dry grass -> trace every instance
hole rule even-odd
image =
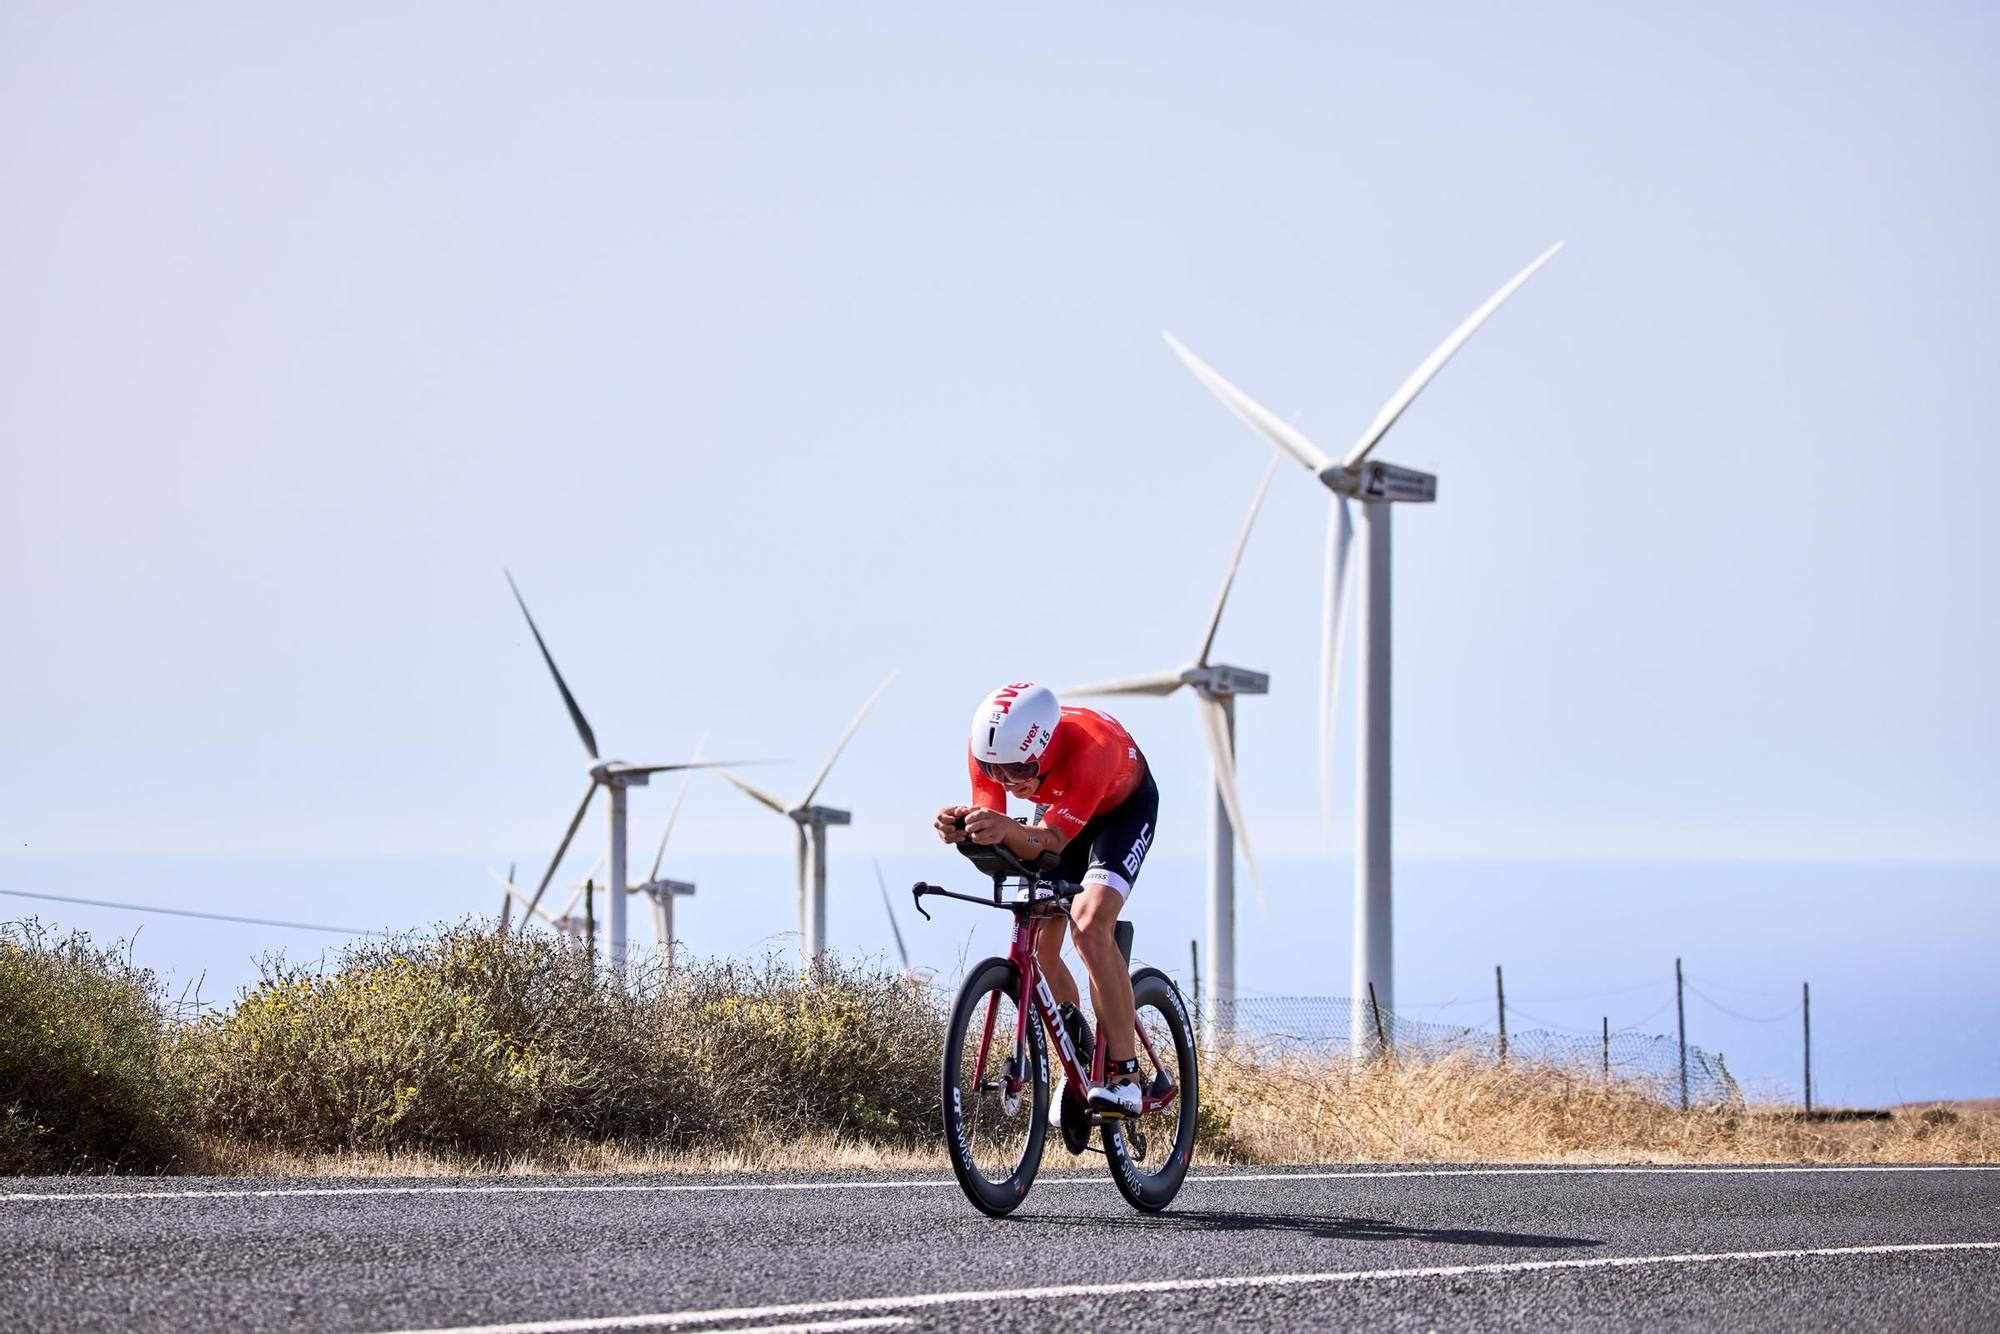
[[[941,1146],[908,1147],[817,1134],[796,1139],[688,1149],[620,1142],[561,1141],[531,1152],[498,1157],[424,1150],[324,1152],[282,1150],[224,1139],[201,1142],[183,1170],[199,1174],[244,1177],[346,1179],[405,1179],[473,1176],[514,1177],[549,1175],[609,1176],[721,1174],[739,1172],[851,1173],[944,1169],[948,1164]]]
[[[1899,1109],[1890,1120],[1804,1120],[1789,1110],[1737,1106],[1680,1112],[1646,1087],[1535,1067],[1498,1068],[1463,1056],[1350,1071],[1345,1063],[1318,1059],[1233,1059],[1211,1053],[1205,1066],[1203,1161],[1241,1165],[1450,1162],[1595,1164],[1812,1163],[2000,1163],[2000,1111],[1942,1105]],[[562,1141],[529,1153],[490,1157],[429,1151],[320,1153],[285,1151],[220,1140],[204,1144],[188,1165],[194,1170],[226,1175],[340,1178],[731,1173],[735,1171],[837,1173],[946,1170],[945,1154],[933,1141],[897,1145],[858,1137],[763,1135],[721,1147],[674,1148],[622,1142]],[[1097,1159],[1070,1160],[1051,1136],[1046,1170],[1095,1166]]]
[[[1490,1064],[1465,1055],[1350,1070],[1344,1061],[1297,1058],[1235,1058],[1217,1054],[1204,1065],[1205,1146],[1211,1159],[1245,1163],[1369,1162],[1770,1163],[1984,1163],[2000,1161],[2000,1114],[1940,1107],[1899,1113],[1887,1120],[1805,1120],[1784,1109],[1729,1106],[1680,1111],[1656,1088],[1555,1069]]]

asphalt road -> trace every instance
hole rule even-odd
[[[26,1180],[0,1184],[0,1327],[9,1330],[509,1330],[515,1334],[602,1329],[810,1331],[991,1329],[1538,1328],[2000,1329],[2000,1169],[1577,1169],[1457,1168],[1217,1170],[1192,1178],[1170,1213],[1142,1218],[1128,1208],[1103,1175],[1084,1170],[1045,1176],[1016,1217],[996,1222],[975,1214],[946,1177],[538,1179],[406,1183]]]

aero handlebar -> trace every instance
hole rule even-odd
[[[982,845],[962,842],[956,845],[962,854],[993,881],[991,899],[952,892],[941,887],[918,882],[913,887],[913,898],[917,911],[928,920],[930,915],[923,909],[921,901],[924,896],[948,897],[985,906],[1004,907],[1015,910],[1033,910],[1036,904],[1066,901],[1081,892],[1081,887],[1057,879],[1060,858],[1056,853],[1044,852],[1030,867],[1002,844]],[[1009,879],[1022,880],[1029,890],[1028,898],[1012,904],[1002,898],[1002,884]],[[957,830],[963,834],[965,827],[964,816],[954,821]]]

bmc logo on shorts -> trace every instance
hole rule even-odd
[[[1136,876],[1149,846],[1151,834],[1150,824],[1145,824],[1142,828],[1138,838],[1123,861],[1123,867],[1128,878]]]

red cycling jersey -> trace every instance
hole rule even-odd
[[[1048,807],[1042,822],[1073,840],[1091,819],[1115,809],[1136,791],[1145,772],[1145,761],[1132,737],[1116,719],[1091,708],[1062,706],[1059,722],[1039,763],[1041,781],[1033,800]],[[982,772],[968,748],[968,766],[972,781],[972,798],[975,805],[1005,813],[1007,806],[1005,787]]]

